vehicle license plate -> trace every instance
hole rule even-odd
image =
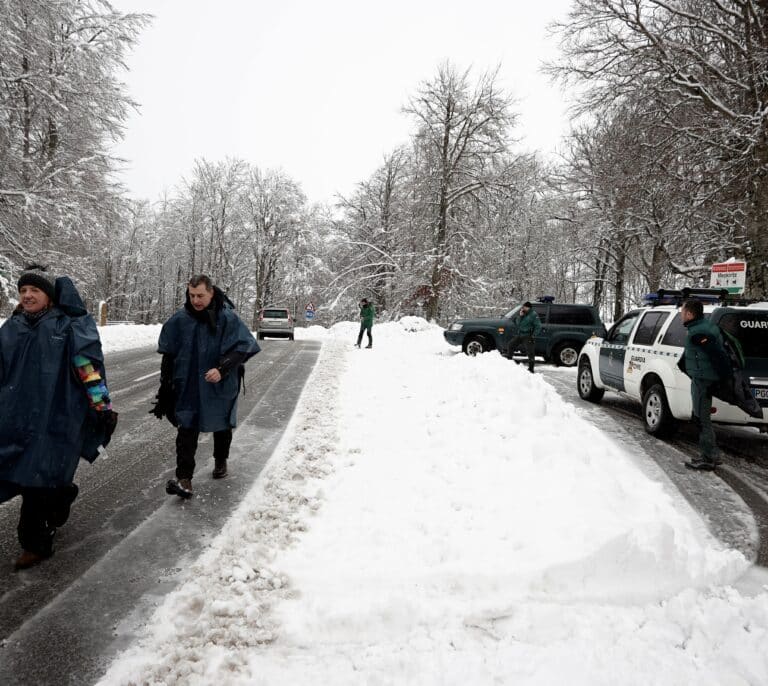
[[[768,400],[768,388],[757,388],[753,387],[752,390],[754,397],[759,400]]]

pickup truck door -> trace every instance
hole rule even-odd
[[[605,385],[622,392],[625,388],[624,381],[624,368],[627,346],[630,339],[630,335],[642,311],[633,311],[623,316],[610,330],[600,349],[599,367],[600,377]]]
[[[641,319],[635,328],[632,337],[624,367],[625,392],[636,398],[641,398],[640,385],[648,364],[652,364],[652,359],[658,359],[659,352],[658,345],[661,341],[660,332],[670,315],[670,311],[649,310],[643,314]]]

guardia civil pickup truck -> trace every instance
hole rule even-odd
[[[686,297],[697,297],[703,301],[705,316],[736,337],[741,345],[745,359],[744,372],[754,396],[763,410],[763,419],[755,419],[733,405],[714,399],[712,420],[719,423],[757,426],[762,431],[768,430],[768,302],[737,304],[721,290],[705,289],[683,289],[679,291],[660,291],[648,306],[629,311],[613,325],[604,338],[594,337],[587,341],[580,353],[578,361],[577,384],[579,395],[585,400],[599,402],[606,391],[618,392],[641,403],[646,432],[659,436],[667,435],[673,432],[677,420],[690,420],[692,415],[690,380],[677,366],[685,344],[686,330],[681,319],[680,306]]]

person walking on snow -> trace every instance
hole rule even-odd
[[[528,365],[530,374],[534,372],[535,350],[535,338],[541,330],[541,324],[538,315],[533,308],[530,302],[526,301],[521,307],[518,313],[514,334],[508,345],[507,354],[510,359],[513,359],[514,352],[522,345],[524,345],[528,359]]]
[[[162,355],[160,385],[155,405],[149,412],[159,419],[165,416],[177,428],[176,447],[176,478],[167,482],[166,491],[186,499],[193,495],[192,480],[196,464],[195,458],[200,432],[213,432],[213,453],[215,464],[211,477],[218,479],[227,476],[227,462],[237,417],[237,405],[242,365],[260,350],[258,343],[242,321],[225,295],[205,274],[191,277],[188,283],[185,304],[162,326],[157,350]]]
[[[691,378],[692,413],[695,423],[700,427],[699,444],[700,456],[685,463],[686,467],[698,470],[713,470],[721,461],[717,456],[717,449],[711,419],[713,388],[717,383],[731,374],[731,365],[723,344],[722,334],[717,326],[703,317],[703,303],[695,298],[684,301],[680,311],[682,321],[687,330],[684,352],[678,363],[681,370]]]
[[[55,533],[67,520],[79,490],[73,480],[80,458],[93,462],[99,454],[98,447],[108,445],[117,422],[117,413],[113,412],[107,387],[101,343],[95,321],[88,313],[72,281],[67,277],[54,278],[44,266],[30,265],[18,279],[19,305],[0,330],[0,503],[20,495],[22,500],[17,536],[23,552],[14,563],[17,570],[29,568],[50,557],[54,551],[53,544]]]
[[[372,329],[375,312],[373,304],[369,302],[367,298],[362,298],[360,305],[361,305],[360,314],[361,324],[356,344],[356,348],[360,348],[364,332],[367,333],[368,341],[367,349],[372,348]]]

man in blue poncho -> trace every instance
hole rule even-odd
[[[160,389],[157,395],[157,402],[150,412],[159,418],[166,416],[177,429],[176,448],[176,478],[167,482],[166,491],[186,499],[193,495],[192,483],[199,433],[213,432],[214,479],[227,476],[227,462],[237,415],[237,400],[244,363],[260,350],[255,339],[236,313],[232,304],[207,275],[191,277],[187,286],[186,303],[162,327],[157,350],[162,354]]]
[[[107,445],[118,417],[113,411],[106,384],[101,345],[95,321],[87,312],[73,282],[67,277],[54,278],[44,266],[30,265],[18,279],[19,305],[9,319],[0,328],[0,503],[18,495],[22,498],[18,535],[23,552],[15,563],[16,570],[28,568],[52,556],[55,531],[66,522],[78,491],[73,479],[81,456],[92,463],[98,455],[98,445]]]

